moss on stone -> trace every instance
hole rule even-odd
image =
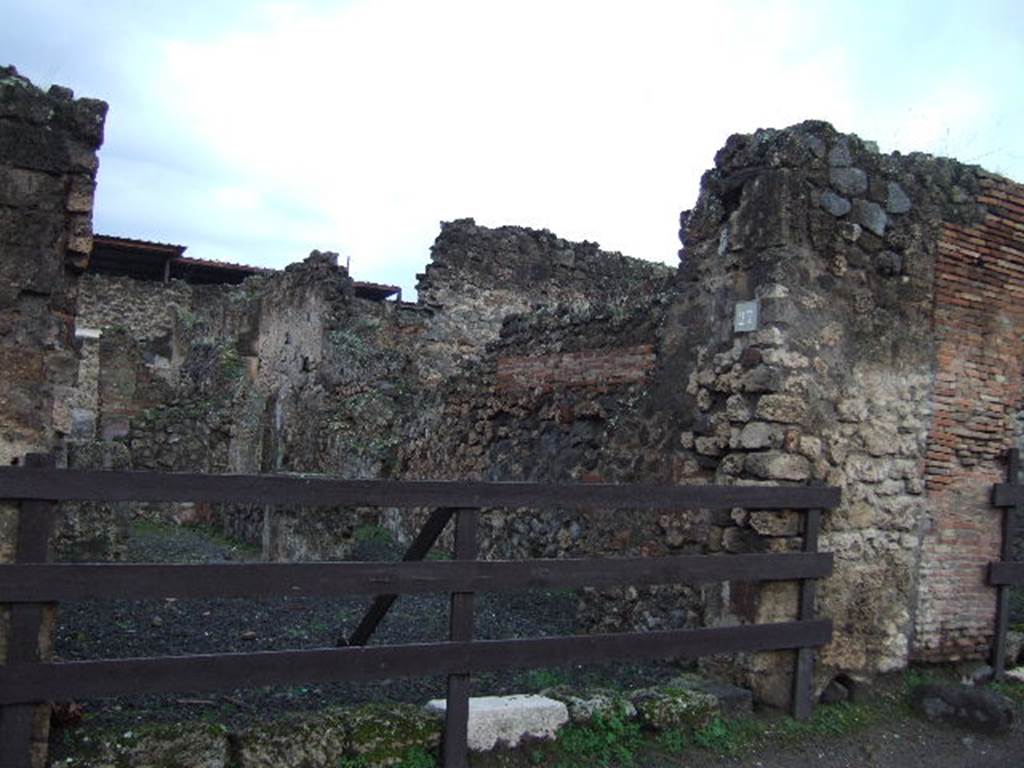
[[[300,766],[304,768],[333,768],[337,762],[347,752],[350,731],[346,709],[330,709],[311,715],[294,715],[283,719],[252,726],[235,737],[236,752],[241,768],[278,768],[282,766]]]
[[[73,737],[69,756],[54,764],[54,768],[70,768],[86,764],[92,768],[225,768],[228,760],[228,746],[227,731],[223,726],[209,723],[184,722],[175,724],[147,725],[120,731]]]
[[[417,706],[402,704],[368,704],[350,711],[348,716],[351,729],[350,754],[364,760],[368,768],[384,768],[388,766],[399,766],[406,762],[411,750],[431,751],[440,743],[440,722]]]
[[[632,693],[631,699],[639,718],[645,727],[656,731],[677,730],[692,732],[708,724],[719,712],[719,705],[715,696],[697,691],[674,687],[670,688],[644,689]]]

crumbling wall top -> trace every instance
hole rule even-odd
[[[108,105],[101,100],[90,98],[75,98],[71,89],[55,85],[44,91],[19,74],[13,66],[0,66],[0,117],[8,119],[1,123],[4,133],[3,140],[8,146],[7,154],[14,163],[22,167],[53,172],[64,172],[67,168],[66,153],[62,153],[59,132],[37,130],[40,126],[64,130],[91,150],[98,149],[103,142],[105,121]]]

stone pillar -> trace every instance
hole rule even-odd
[[[17,463],[29,452],[50,452],[58,449],[66,410],[55,394],[74,385],[79,365],[74,343],[76,272],[86,265],[92,242],[91,219],[97,162],[96,152],[102,142],[106,104],[97,100],[75,99],[71,90],[55,86],[44,93],[10,67],[0,67],[0,366],[5,380],[0,395],[0,462],[6,465]],[[13,560],[18,523],[17,508],[0,506],[0,561]],[[46,711],[35,719],[36,763],[43,765],[48,727]],[[4,609],[0,626],[0,656],[6,658],[7,613]]]
[[[976,249],[977,258],[990,260],[988,271],[944,266],[951,232],[963,232],[962,248],[992,216],[997,201],[1006,211],[1019,210],[1006,188],[992,191],[981,170],[924,155],[881,155],[871,143],[839,133],[826,123],[808,122],[789,128],[731,137],[704,178],[696,208],[685,215],[680,291],[664,353],[670,369],[682,372],[677,408],[685,423],[682,441],[693,477],[740,484],[825,482],[843,489],[843,506],[825,516],[821,546],[835,555],[836,571],[819,592],[819,611],[835,621],[835,640],[820,653],[819,685],[833,672],[870,675],[904,667],[913,643],[919,589],[943,593],[938,602],[957,617],[946,622],[946,646],[979,648],[979,627],[991,625],[979,563],[990,555],[996,517],[976,503],[969,513],[982,532],[944,523],[936,492],[946,485],[939,455],[956,454],[961,478],[979,500],[995,477],[1000,453],[1012,440],[1012,417],[1019,405],[1020,339],[995,356],[987,340],[1020,334],[1009,297],[1015,286],[1000,292],[991,281],[1016,267]],[[755,513],[717,518],[725,550],[785,551],[797,548],[795,522]],[[721,596],[718,621],[784,620],[796,616],[796,590],[787,585],[736,589]],[[783,705],[788,695],[789,659],[763,653],[748,660],[746,680],[763,700]],[[931,539],[970,553],[953,582],[971,581],[972,600],[933,590],[936,570],[957,569]],[[758,323],[749,331],[735,324],[737,305],[756,301]],[[1021,229],[991,221],[990,243],[999,231],[1008,245]],[[946,331],[960,323],[946,311],[970,320],[962,335]],[[1003,383],[992,367],[1006,363],[1013,372]],[[937,614],[928,599],[918,620]],[[989,376],[989,385],[975,386],[977,376]]]

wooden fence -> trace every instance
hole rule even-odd
[[[344,681],[364,681],[441,673],[449,676],[442,756],[446,768],[466,765],[470,675],[483,671],[633,659],[688,658],[732,652],[796,649],[792,713],[801,719],[811,714],[813,650],[831,640],[831,621],[815,619],[815,581],[832,573],[832,556],[816,551],[822,510],[838,505],[839,490],[823,487],[662,486],[597,484],[561,485],[522,483],[346,481],[296,476],[247,476],[58,470],[47,456],[31,456],[24,467],[0,468],[0,497],[21,503],[16,564],[0,565],[0,602],[12,604],[7,664],[0,667],[0,750],[6,768],[27,768],[33,707],[53,700]],[[436,509],[403,562],[191,565],[143,564],[46,564],[46,553],[57,502],[64,501],[218,502],[315,506],[431,507]],[[337,648],[85,661],[43,662],[38,657],[38,636],[45,604],[96,598],[180,598],[339,595],[355,593],[379,596],[356,633]],[[660,510],[735,508],[803,511],[803,552],[771,554],[486,561],[476,560],[477,521],[481,508]],[[473,600],[475,592],[591,586],[729,581],[800,580],[798,620],[761,625],[507,640],[472,640]],[[397,593],[443,592],[451,594],[449,642],[366,647],[365,642]],[[418,562],[452,516],[455,520],[455,560]]]
[[[991,562],[989,566],[989,584],[997,587],[997,604],[996,623],[992,657],[992,665],[995,677],[1000,680],[1004,675],[1006,663],[1006,648],[1010,609],[1010,588],[1014,586],[1024,587],[1024,562],[1014,562],[1014,544],[1017,523],[1020,519],[1024,508],[1024,488],[1020,476],[1020,451],[1010,450],[1007,483],[994,486],[993,505],[1003,509],[1001,560]]]

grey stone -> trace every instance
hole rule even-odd
[[[734,422],[744,422],[749,421],[751,414],[750,408],[745,398],[741,395],[737,394],[729,397],[726,402],[726,412],[729,419]]]
[[[867,175],[862,169],[851,167],[834,167],[829,171],[830,182],[835,189],[842,194],[850,196],[860,195],[867,191],[868,185]]]
[[[877,271],[881,274],[888,276],[895,276],[901,274],[903,270],[903,256],[893,251],[883,251],[875,256],[875,260]]]
[[[753,698],[750,690],[727,683],[706,678],[696,674],[685,674],[671,680],[668,684],[668,689],[677,688],[696,691],[714,696],[723,715],[730,716],[737,716],[752,712],[753,708]]]
[[[745,465],[747,471],[753,475],[763,479],[799,481],[809,479],[811,468],[807,458],[797,455],[771,451],[769,452],[752,454],[748,456]]]
[[[143,768],[159,766],[170,766],[187,765],[196,768],[223,768],[229,763],[229,748],[226,734],[216,727],[205,723],[185,723],[172,725],[148,726],[143,730],[127,729],[114,734],[102,734],[91,739],[97,754],[91,755],[87,764],[93,768],[117,768],[128,765]],[[78,762],[66,762],[66,766],[78,765]]]
[[[1012,666],[1020,661],[1024,650],[1024,632],[1009,630],[1006,635],[1006,666]]]
[[[911,702],[913,709],[929,720],[945,722],[982,733],[998,733],[1008,731],[1014,720],[1014,707],[1011,701],[1004,697],[984,689],[952,684],[929,684],[917,687],[912,693]]]
[[[830,166],[837,167],[843,167],[850,166],[852,161],[847,141],[843,136],[832,148],[828,154],[828,161]]]
[[[824,141],[820,138],[812,134],[803,133],[798,136],[799,141],[818,159],[824,159],[826,155],[826,146]]]
[[[598,688],[583,690],[575,690],[562,686],[542,690],[541,695],[561,702],[566,705],[571,723],[586,724],[591,722],[596,718],[608,719],[612,717],[621,716],[632,718],[636,717],[636,708],[622,693]]]
[[[758,418],[765,421],[788,423],[801,423],[807,415],[807,403],[802,399],[793,395],[781,394],[768,394],[761,397],[757,405],[755,413]]]
[[[851,219],[879,237],[884,235],[888,219],[886,213],[878,204],[861,199],[853,200]]]
[[[860,238],[862,231],[861,225],[851,222],[842,222],[839,226],[839,230],[842,237],[850,242],[855,242]]]
[[[773,446],[773,441],[775,429],[772,425],[764,422],[752,422],[745,425],[742,430],[739,437],[739,442],[741,447],[747,449],[757,449],[769,447]]]
[[[911,210],[912,204],[910,199],[899,184],[894,182],[887,183],[887,197],[886,208],[887,212],[894,214],[904,214]]]
[[[838,195],[830,190],[826,190],[821,195],[819,199],[819,203],[827,212],[836,217],[840,217],[845,215],[850,212],[852,206],[849,200]]]
[[[675,730],[694,731],[709,723],[719,712],[719,701],[713,696],[697,690],[678,689],[665,687],[639,690],[631,693],[630,698],[637,711],[638,717],[644,725],[654,731]]]

